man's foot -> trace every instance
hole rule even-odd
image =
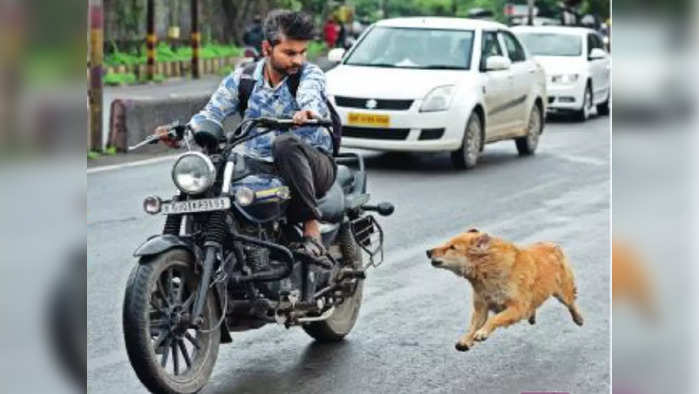
[[[318,238],[310,236],[304,236],[301,246],[302,251],[310,256],[318,258],[323,256],[327,254],[327,251],[324,246],[321,240]]]

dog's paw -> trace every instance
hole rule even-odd
[[[489,334],[487,330],[483,329],[480,329],[475,333],[474,338],[477,341],[484,341],[488,338]]]
[[[467,351],[474,345],[460,342],[457,342],[455,345],[455,349],[462,352]]]

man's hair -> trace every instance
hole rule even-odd
[[[267,16],[264,23],[264,38],[273,46],[277,44],[281,41],[282,35],[287,38],[298,40],[310,40],[314,38],[314,25],[310,16],[302,12],[298,12],[278,9],[270,12]]]

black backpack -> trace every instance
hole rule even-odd
[[[255,81],[252,76],[257,64],[253,62],[244,67],[238,87],[239,108],[239,112],[242,118],[248,106],[248,101],[254,87]],[[342,133],[342,126],[340,117],[333,105],[324,93],[321,93],[330,113],[330,118],[332,125],[331,129],[331,134],[333,146],[333,155],[337,156],[339,151]],[[298,72],[288,77],[287,87],[294,98],[297,92],[303,67]]]

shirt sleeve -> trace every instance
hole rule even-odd
[[[242,72],[241,68],[224,78],[203,109],[192,117],[189,124],[195,124],[203,120],[209,120],[222,125],[223,120],[227,117],[237,112],[239,103],[238,94],[238,86]]]
[[[310,110],[317,114],[323,118],[329,118],[329,112],[324,97],[327,96],[326,89],[326,79],[322,70],[317,66],[313,64],[307,63],[300,78],[299,84],[296,96],[296,100],[298,105],[301,110]]]

